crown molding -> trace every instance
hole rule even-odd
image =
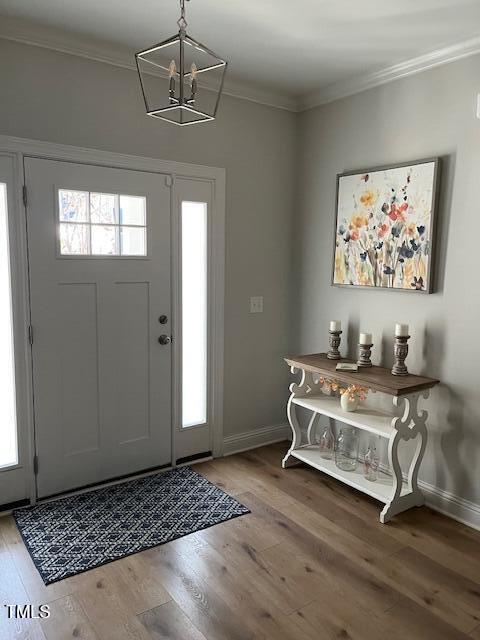
[[[356,76],[330,85],[298,97],[288,93],[264,88],[227,76],[223,91],[225,95],[293,112],[305,111],[375,87],[480,53],[480,36],[407,60],[375,72]],[[76,34],[18,19],[2,16],[0,23],[0,38],[49,49],[135,71],[133,52],[127,48],[93,39]]]
[[[457,44],[442,48],[424,55],[411,59],[373,73],[361,75],[336,83],[324,88],[304,95],[298,101],[298,110],[302,111],[333,102],[339,99],[403,78],[480,53],[480,35]]]
[[[135,71],[134,52],[125,47],[103,42],[68,32],[8,17],[2,16],[0,22],[0,38],[25,44],[44,48]],[[223,93],[232,97],[246,100],[268,106],[290,111],[297,112],[297,99],[293,95],[252,85],[233,78],[227,78],[224,85]]]

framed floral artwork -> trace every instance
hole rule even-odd
[[[432,293],[432,279],[436,198],[440,163],[439,157],[415,162],[344,173],[337,176],[336,216],[333,273],[332,285],[378,288]]]

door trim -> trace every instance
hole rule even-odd
[[[111,152],[101,150],[0,135],[0,154],[12,156],[15,164],[15,183],[16,187],[15,202],[16,223],[14,230],[16,237],[15,263],[17,294],[20,301],[15,321],[15,330],[21,337],[21,351],[26,354],[22,388],[22,394],[26,413],[23,426],[19,424],[19,439],[24,439],[27,458],[24,465],[25,483],[29,490],[26,496],[32,504],[36,502],[36,494],[33,461],[35,449],[31,348],[28,333],[30,321],[30,312],[26,217],[26,210],[22,198],[22,188],[24,184],[24,158],[29,157],[100,166],[161,174],[171,177],[172,183],[175,177],[212,182],[212,223],[211,232],[212,254],[210,316],[212,341],[210,345],[212,364],[209,382],[211,386],[212,440],[212,452],[215,457],[223,455],[223,383],[224,361],[224,294],[225,272],[225,169]],[[172,383],[181,367],[178,353],[174,351],[172,361]],[[175,317],[179,317],[179,301],[174,299],[172,309]],[[174,439],[172,437],[172,463],[175,463]],[[172,384],[172,394],[176,385]],[[0,474],[0,492],[2,478]]]

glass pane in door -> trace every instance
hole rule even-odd
[[[13,337],[12,305],[8,226],[7,194],[6,185],[0,182],[0,324],[0,468],[16,465],[18,461],[15,390],[14,352]]]
[[[206,423],[207,419],[207,203],[183,201],[181,210],[182,256],[182,419],[182,427],[190,427]]]

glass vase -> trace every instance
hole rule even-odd
[[[340,431],[336,439],[335,448],[335,463],[338,468],[344,471],[356,471],[358,460],[359,438],[356,429],[345,425]]]
[[[333,433],[329,424],[320,430],[318,440],[317,438],[317,443],[319,447],[320,457],[324,459],[333,459],[335,441]]]
[[[369,445],[364,457],[364,477],[368,480],[373,482],[378,479],[378,473],[379,461],[375,445]]]

